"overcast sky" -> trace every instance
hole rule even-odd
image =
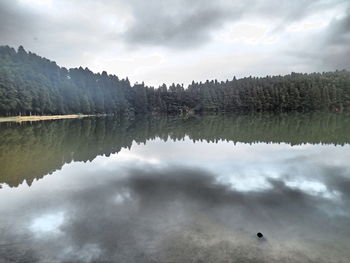
[[[350,69],[350,0],[344,0],[177,0],[0,0],[0,45],[9,45],[15,47],[22,45],[28,50],[55,61],[61,66],[70,67],[87,67],[96,72],[106,71],[122,78],[128,76],[132,82],[143,81],[149,85],[169,84],[173,82],[187,84],[193,80],[202,81],[210,79],[224,80],[231,77],[258,76],[304,72],[323,71],[339,69]]]

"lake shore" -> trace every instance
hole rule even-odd
[[[31,115],[33,116],[18,116],[4,117],[0,117],[0,122],[17,122],[36,121],[49,120],[64,119],[68,119],[81,118],[93,116],[94,115],[86,115],[73,114],[69,115],[57,115],[37,116]]]

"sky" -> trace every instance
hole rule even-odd
[[[87,67],[95,72],[106,71],[121,78],[128,77],[132,83],[144,81],[148,85],[158,86],[162,84],[181,83],[188,85],[192,80],[203,81],[209,79],[226,80],[235,77],[276,75],[294,72],[308,72],[350,69],[350,0],[215,0],[99,0],[0,0],[0,45],[23,46],[27,50],[50,59],[65,67]]]

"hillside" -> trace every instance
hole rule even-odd
[[[105,72],[99,73],[94,73],[87,68],[79,68],[67,69],[59,66],[54,62],[27,51],[21,46],[17,50],[7,46],[0,46],[0,116],[31,115],[88,114],[129,114],[152,113],[176,113],[209,111],[214,112],[258,111],[277,112],[326,110],[339,111],[350,109],[350,72],[346,71],[307,74],[299,73],[294,73],[284,76],[251,77],[221,81],[214,80],[202,82],[193,82],[187,87],[177,84],[173,84],[168,87],[164,85],[156,88],[147,86],[143,83],[131,85],[129,79],[120,79],[114,75],[109,75]]]

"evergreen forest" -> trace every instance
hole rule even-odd
[[[303,73],[293,73],[283,76],[249,77],[238,79],[234,77],[227,81],[209,80],[202,82],[193,82],[186,87],[180,84],[164,85],[157,87],[146,86],[144,83],[132,85],[128,79],[121,79],[104,71],[100,73],[93,73],[90,69],[81,67],[69,69],[59,66],[54,62],[27,51],[21,45],[17,50],[8,46],[0,46],[0,116],[35,115],[80,114],[97,114],[130,115],[148,113],[169,113],[173,114],[199,112],[286,112],[295,111],[304,112],[317,110],[328,111],[350,111],[350,72],[343,70],[339,71],[307,74]]]

